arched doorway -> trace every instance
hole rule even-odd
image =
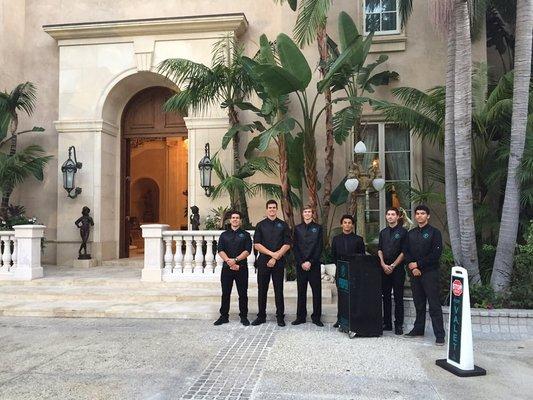
[[[142,255],[143,242],[140,232],[140,226],[144,223],[168,223],[172,229],[187,229],[187,213],[188,142],[186,125],[182,117],[175,113],[164,113],[163,104],[174,92],[166,87],[150,87],[135,94],[127,104],[122,115],[121,130],[121,215],[120,258]]]

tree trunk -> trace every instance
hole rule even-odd
[[[318,210],[318,189],[317,166],[316,143],[314,133],[309,125],[304,132],[304,170],[309,196],[309,205],[313,210]]]
[[[243,217],[242,226],[245,227],[249,226],[250,220],[245,190],[241,189],[237,189],[234,198],[235,204],[232,204],[232,208],[234,208],[242,213]],[[233,167],[234,173],[241,167],[239,150],[240,136],[238,131],[234,136],[232,141],[233,149]],[[232,127],[239,124],[239,120],[238,115],[235,109],[231,105],[228,109],[229,120]]]
[[[513,258],[515,250],[519,220],[520,206],[519,202],[520,194],[520,185],[516,177],[522,158],[525,144],[528,113],[528,107],[529,87],[531,71],[533,17],[532,2],[528,0],[517,0],[516,34],[513,95],[513,105],[510,150],[507,179],[497,247],[491,280],[491,284],[495,291],[500,292],[504,290],[509,286],[513,268]]]
[[[461,240],[460,236],[458,210],[457,191],[457,180],[455,150],[454,125],[454,94],[455,72],[454,68],[455,64],[455,25],[452,17],[448,28],[447,49],[446,92],[446,104],[445,121],[444,144],[445,193],[446,199],[446,206],[448,229],[453,256],[456,265],[462,265]]]
[[[15,112],[11,117],[10,128],[10,132],[11,136],[10,141],[11,141],[10,146],[9,156],[11,157],[16,154],[17,146],[17,140],[18,118]],[[14,188],[10,186],[2,187],[3,192],[0,206],[0,215],[5,221],[8,217],[7,213],[9,205],[11,195]]]
[[[291,190],[289,182],[288,173],[288,164],[287,149],[286,142],[284,134],[280,134],[277,139],[278,143],[279,157],[279,171],[281,186],[281,190],[282,194],[281,199],[281,205],[284,218],[285,222],[288,224],[292,231],[295,225],[293,210],[290,200],[290,194]]]
[[[355,194],[356,212],[356,233],[363,238],[363,240],[366,244],[365,214],[365,193]]]
[[[331,203],[332,183],[334,168],[333,160],[334,156],[333,117],[331,101],[331,91],[329,88],[324,92],[325,104],[326,102],[325,116],[326,136],[325,159],[325,171],[323,185],[322,220],[323,229],[326,231],[328,226]],[[325,24],[323,27],[320,27],[317,33],[317,41],[321,64],[320,71],[322,78],[326,75],[327,71],[325,67],[329,56],[327,44],[327,36]]]
[[[456,40],[454,108],[455,141],[458,199],[458,211],[461,242],[462,264],[468,271],[472,283],[478,283],[480,279],[478,264],[473,206],[472,187],[471,146],[471,131],[472,97],[471,76],[472,70],[469,10],[467,1],[457,0],[455,4],[455,24]]]

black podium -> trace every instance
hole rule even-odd
[[[369,255],[359,255],[337,262],[337,274],[339,319],[340,329],[349,333],[350,337],[360,336],[373,337],[382,336],[382,309],[381,270],[378,257]]]

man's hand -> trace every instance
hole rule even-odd
[[[393,271],[393,267],[389,266],[391,265],[382,264],[382,267],[385,273],[386,274],[388,275],[392,273]]]
[[[279,251],[275,251],[277,252],[272,252],[272,253],[271,257],[275,259],[276,260],[280,260],[282,256],[281,256]]]
[[[421,271],[417,268],[416,268],[412,270],[413,276],[417,277],[421,276]]]
[[[271,268],[273,268],[275,265],[277,260],[275,258],[271,258],[267,263],[267,266]]]
[[[234,266],[230,267],[230,269],[234,271],[238,271],[240,268],[239,264],[237,263],[235,263]]]
[[[408,267],[412,272],[413,270],[418,268],[418,266],[416,262],[410,262],[408,265]]]
[[[237,264],[233,258],[228,258],[227,262],[226,260],[227,265],[231,268],[229,269],[234,269],[234,266],[237,265]]]
[[[302,264],[301,266],[304,271],[309,271],[311,268],[311,263],[308,261],[307,261],[303,263]]]

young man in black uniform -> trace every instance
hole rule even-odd
[[[365,252],[365,245],[362,237],[357,235],[353,232],[354,222],[353,216],[346,214],[341,217],[340,224],[341,222],[342,233],[334,237],[332,241],[331,248],[333,261],[335,264],[340,260],[348,260],[352,257],[359,254],[364,256]],[[337,316],[337,320],[333,327],[338,329],[339,325],[339,319],[340,315],[338,310]],[[338,288],[338,274],[336,274],[336,283]]]
[[[403,300],[403,295],[405,278],[404,259],[403,249],[408,231],[400,225],[400,213],[397,208],[391,207],[387,209],[386,216],[388,227],[382,230],[379,235],[378,254],[383,271],[382,278],[383,312],[383,330],[392,330],[392,312],[391,290],[394,292],[395,310],[395,334],[399,335],[403,334],[404,309]]]
[[[250,324],[247,317],[248,311],[248,299],[247,295],[248,285],[248,274],[247,259],[252,249],[252,242],[250,234],[241,228],[242,214],[237,211],[230,211],[230,227],[222,233],[218,241],[218,253],[223,261],[221,276],[222,296],[221,301],[220,316],[218,320],[214,322],[214,325],[220,325],[229,322],[229,317],[230,299],[233,283],[235,281],[239,297],[239,313],[241,322],[245,327]]]
[[[256,226],[254,237],[254,247],[259,253],[256,262],[257,270],[258,292],[258,312],[257,317],[252,323],[252,325],[259,325],[266,322],[266,311],[267,295],[270,279],[272,277],[275,296],[277,322],[278,326],[285,326],[284,317],[284,307],[283,286],[284,282],[285,254],[291,247],[290,231],[288,225],[277,217],[278,205],[275,200],[269,200],[266,204],[267,217],[258,223]]]
[[[295,257],[298,295],[297,308],[297,319],[291,325],[298,325],[306,322],[307,312],[306,306],[307,294],[307,288],[308,282],[311,287],[313,298],[313,312],[311,316],[313,324],[321,327],[324,326],[321,320],[321,271],[320,258],[323,246],[323,231],[322,226],[313,221],[313,210],[309,205],[302,209],[303,222],[295,227],[293,239],[293,253]]]
[[[415,208],[415,220],[419,226],[408,232],[404,250],[405,258],[410,273],[414,304],[416,309],[416,318],[413,329],[405,336],[423,336],[425,331],[426,307],[426,299],[429,304],[429,310],[437,345],[444,345],[445,333],[443,323],[443,316],[439,296],[440,291],[439,282],[439,262],[442,251],[442,237],[440,231],[429,224],[430,210],[426,205],[420,205]]]

